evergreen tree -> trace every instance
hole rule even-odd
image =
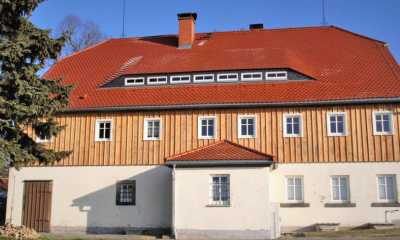
[[[0,0],[0,160],[0,164],[17,167],[32,162],[36,162],[40,164],[50,164],[67,156],[69,152],[57,152],[46,148],[41,144],[34,141],[26,132],[26,127],[31,126],[37,136],[54,136],[63,128],[55,122],[55,114],[67,106],[68,102],[68,97],[71,87],[61,85],[59,80],[48,80],[40,77],[38,71],[44,67],[47,60],[56,60],[65,40],[65,36],[54,40],[50,35],[50,31],[38,28],[30,22],[29,18],[33,10],[44,0]]]

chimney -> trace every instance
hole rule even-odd
[[[197,14],[195,13],[180,13],[179,15],[178,13],[179,29],[179,46],[177,46],[181,49],[190,49],[192,46],[195,39],[195,23],[197,18]]]
[[[256,30],[260,30],[264,29],[264,27],[262,23],[259,23],[255,24],[251,24],[250,23],[249,28],[251,31]]]

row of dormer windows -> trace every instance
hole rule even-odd
[[[196,74],[192,75],[188,74],[168,76],[150,76],[146,77],[142,76],[138,77],[125,77],[124,82],[125,86],[132,86],[145,85],[146,82],[148,86],[149,85],[158,85],[167,84],[169,79],[169,84],[175,84],[192,83],[190,82],[199,83],[206,83],[215,82],[215,77],[217,82],[225,82],[246,81],[262,81],[263,79],[268,80],[288,80],[288,71],[269,71],[265,72],[261,71],[256,72],[246,72],[240,73],[234,72],[222,73],[218,73],[215,75],[210,73],[202,74]]]
[[[347,117],[345,112],[327,112],[327,123],[326,127],[328,136],[347,136]],[[389,111],[374,111],[372,116],[373,122],[373,131],[374,135],[389,135],[393,133],[393,113]],[[283,116],[283,137],[303,137],[303,118],[301,113],[285,113]],[[198,119],[198,139],[213,139],[217,138],[217,117],[213,116],[200,116]],[[237,119],[238,133],[238,138],[256,138],[256,129],[257,120],[255,115],[239,115]],[[144,118],[144,140],[160,140],[162,131],[162,122],[161,118]],[[112,134],[113,124],[112,120],[106,119],[104,120],[96,120],[96,127],[95,141],[112,141]],[[46,137],[38,137],[36,142],[49,142],[52,138]]]

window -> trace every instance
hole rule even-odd
[[[283,120],[284,132],[284,137],[301,137],[302,135],[302,125],[301,114],[284,114]]]
[[[248,72],[250,73],[242,73],[241,76],[241,80],[244,81],[263,80],[262,79],[262,72],[252,72],[254,73]]]
[[[287,192],[287,200],[290,202],[303,202],[303,177],[301,176],[289,176],[286,178]]]
[[[349,177],[347,176],[332,176],[331,179],[331,187],[332,192],[331,197],[332,197],[332,201],[344,202],[348,202],[349,200]]]
[[[374,122],[373,126],[374,134],[377,135],[388,135],[392,134],[393,128],[392,117],[392,113],[388,111],[379,111],[377,112],[373,112],[373,116]]]
[[[226,73],[222,74],[218,74],[217,76],[217,80],[221,82],[226,82],[237,81],[238,79],[238,74],[236,73]]]
[[[36,140],[37,143],[46,143],[51,142],[52,137],[50,136],[52,135],[48,135],[44,134],[46,135],[37,135]]]
[[[396,176],[394,175],[378,175],[378,199],[379,201],[390,202],[397,202],[397,195],[396,188],[397,190],[396,181]]]
[[[224,206],[229,206],[230,204],[230,176],[228,175],[212,175],[211,178],[211,184],[210,188],[211,196],[210,203],[211,205]]]
[[[254,116],[239,116],[238,119],[238,134],[239,138],[254,138],[256,135],[255,131],[256,127],[256,117]]]
[[[171,76],[170,80],[171,84],[182,83],[190,83],[190,75],[181,75],[179,76]]]
[[[158,140],[160,139],[161,125],[161,120],[157,118],[158,119],[145,119],[144,122],[144,140]]]
[[[130,78],[125,78],[125,84],[126,86],[133,85],[144,85],[144,77],[128,77]]]
[[[162,84],[166,84],[167,82],[167,77],[165,76],[151,76],[153,77],[148,77],[147,79],[147,83],[150,85]]]
[[[212,139],[216,137],[216,118],[214,117],[199,117],[198,122],[198,138],[203,139]]]
[[[214,80],[214,75],[212,74],[202,74],[200,75],[194,75],[194,82],[213,82]]]
[[[112,125],[112,121],[110,120],[96,120],[96,133],[95,140],[98,141],[110,141],[112,137],[111,138]]]
[[[344,112],[342,113],[327,113],[327,122],[328,136],[345,136],[346,134],[346,116]]]
[[[266,80],[287,80],[287,72],[285,71],[277,71],[275,72],[267,72],[266,75]]]
[[[116,205],[135,205],[136,203],[136,181],[132,180],[124,180],[126,181],[121,181],[117,183],[116,194]]]

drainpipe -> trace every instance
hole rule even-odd
[[[176,165],[174,163],[172,173],[172,233],[174,238],[177,239],[177,237],[175,225],[175,169]]]

